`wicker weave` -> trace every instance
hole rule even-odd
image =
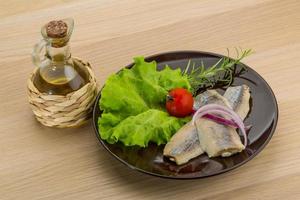
[[[51,95],[44,93],[39,92],[37,88],[34,86],[33,81],[34,73],[36,73],[38,69],[33,72],[28,80],[28,94],[29,102],[37,120],[46,126],[62,128],[79,126],[86,122],[90,115],[97,93],[97,86],[93,71],[92,71],[89,63],[85,63],[79,59],[73,59],[78,62],[79,62],[85,66],[87,66],[88,71],[90,74],[90,79],[88,83],[78,90],[70,93],[66,95]]]

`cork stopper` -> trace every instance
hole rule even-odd
[[[68,26],[64,21],[60,20],[52,20],[54,21],[50,21],[46,26],[46,32],[48,37],[55,38],[62,38],[66,36],[67,35],[68,27]]]

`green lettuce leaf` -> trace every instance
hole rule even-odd
[[[157,72],[157,66],[155,61],[151,62],[145,62],[143,57],[134,58],[135,64],[131,69],[122,69],[119,73],[111,75],[106,82],[102,90],[99,104],[100,108],[103,112],[102,116],[97,120],[101,138],[110,143],[115,143],[119,141],[128,146],[137,145],[143,147],[147,146],[150,141],[159,145],[168,142],[171,137],[188,119],[184,119],[172,117],[166,112],[164,104],[166,96],[169,90],[178,87],[190,90],[191,88],[186,75],[182,75],[181,69],[173,70],[166,66],[163,70]]]

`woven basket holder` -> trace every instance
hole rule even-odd
[[[68,95],[51,95],[44,93],[39,92],[39,90],[34,86],[33,81],[34,74],[37,72],[38,68],[31,74],[27,84],[28,90],[28,94],[29,102],[31,106],[33,112],[39,122],[46,126],[51,127],[65,128],[70,127],[74,127],[79,126],[83,124],[89,119],[92,108],[97,95],[97,85],[95,77],[93,72],[89,63],[86,63],[77,58],[73,58],[75,62],[79,62],[85,66],[86,66],[90,75],[89,83],[88,83],[78,90],[67,94]]]

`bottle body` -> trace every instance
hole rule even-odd
[[[73,92],[79,89],[89,82],[89,74],[85,66],[71,57],[69,42],[70,37],[73,29],[73,20],[60,20],[58,21],[52,21],[43,27],[41,33],[42,31],[43,40],[35,46],[33,53],[33,62],[39,67],[34,77],[33,82],[35,86],[40,92],[52,95],[65,95],[71,92]]]
[[[35,86],[40,92],[55,95],[65,95],[71,92],[73,92],[79,89],[89,82],[89,74],[85,66],[80,63],[75,60],[77,59],[70,58],[70,61],[65,63],[49,63],[44,66],[40,67],[34,76],[33,82]]]

